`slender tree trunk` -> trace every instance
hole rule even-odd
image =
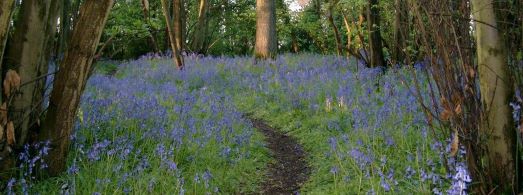
[[[170,42],[170,45],[173,53],[172,56],[174,63],[178,68],[178,69],[182,70],[183,68],[183,60],[179,49],[178,44],[173,27],[173,23],[169,15],[169,8],[166,0],[161,0],[163,11],[164,16],[166,23],[168,33]]]
[[[70,145],[70,137],[80,99],[84,89],[92,62],[108,16],[113,4],[113,0],[85,0],[80,9],[80,13],[72,34],[70,45],[65,54],[60,71],[56,76],[50,99],[49,107],[42,131],[41,136],[42,140],[51,140],[51,148],[46,162],[49,164],[49,175],[54,176],[65,170],[66,160]]]
[[[0,3],[0,81],[3,81],[2,74],[4,68],[3,61],[3,56],[5,49],[9,31],[10,27],[10,23],[13,9],[15,1],[13,0],[2,0]],[[0,144],[2,145],[0,149],[0,174],[0,180],[7,180],[10,176],[3,171],[8,170],[15,166],[14,161],[15,163],[15,156],[11,154],[10,150],[7,145],[7,139],[5,139],[6,136],[2,136],[4,138],[0,138]],[[4,103],[2,99],[3,94],[2,85],[0,85],[0,104]],[[0,129],[0,134],[5,135],[4,128],[6,124],[0,123],[1,128]]]
[[[260,58],[262,59],[273,58],[276,56],[277,49],[276,24],[275,4],[274,0],[256,0],[256,18],[257,22],[256,31],[255,56],[257,59]]]
[[[39,74],[45,66],[42,62],[43,57],[47,59],[46,46],[50,31],[56,30],[56,26],[49,26],[57,23],[47,23],[52,15],[52,5],[56,5],[58,0],[50,0],[46,1],[36,0],[23,0],[19,16],[8,53],[9,57],[7,61],[10,66],[17,71],[21,78],[21,82],[26,85],[21,87],[19,93],[14,96],[12,118],[17,119],[15,123],[17,142],[19,147],[23,146],[29,133],[30,126],[33,121],[31,116],[35,114],[33,105],[33,100],[34,94],[42,92],[37,91],[37,82],[33,81]]]
[[[195,30],[193,44],[192,48],[194,52],[203,54],[205,53],[205,49],[204,45],[205,39],[207,32],[207,22],[208,2],[207,0],[200,0],[198,22],[197,28]]]
[[[509,70],[505,47],[501,38],[501,34],[497,29],[497,22],[493,7],[493,0],[472,0],[472,5],[474,18],[480,22],[475,22],[476,28],[477,55],[480,83],[481,99],[483,103],[486,118],[481,126],[480,132],[486,135],[487,141],[487,174],[492,184],[487,191],[496,194],[517,194],[517,189],[518,181],[516,169],[516,153],[515,130],[513,126],[511,111],[509,106],[509,102],[512,92],[508,74]]]
[[[58,39],[59,45],[56,49],[55,53],[58,55],[62,54],[66,48],[67,41],[69,36],[71,25],[70,18],[71,20],[71,2],[68,0],[61,0],[62,4],[61,6],[62,8],[60,18],[60,32],[58,36],[59,40]]]
[[[334,32],[335,38],[336,43],[337,55],[342,55],[343,51],[343,47],[341,41],[341,37],[338,28],[335,23],[333,15],[333,10],[335,5],[336,5],[333,1],[332,3],[329,7],[327,14],[327,17],[330,24]]]
[[[182,13],[184,12],[183,7],[183,0],[174,0],[173,3],[173,16],[172,20],[173,25],[173,29],[176,41],[176,44],[178,48],[179,52],[181,52],[184,50],[185,40],[183,35],[184,35],[183,25],[182,21],[184,21],[182,18],[184,14]]]
[[[351,56],[355,57],[360,60],[365,60],[361,54],[352,44],[352,31],[354,27],[354,23],[350,24],[347,16],[344,12],[343,15],[343,17],[345,26],[347,33],[347,43],[346,47],[347,53],[347,58],[349,58]],[[359,31],[358,33],[360,33]]]
[[[382,39],[380,31],[380,17],[378,5],[378,0],[369,0],[367,7],[367,19],[369,31],[370,59],[370,67],[386,66],[384,58],[383,51]]]
[[[148,29],[149,33],[148,37],[149,39],[148,41],[155,53],[158,53],[160,50],[156,41],[154,34],[154,30],[150,28],[153,28],[150,21],[149,11],[150,7],[149,2],[148,0],[141,0],[142,4],[142,12],[143,10],[144,19],[148,25]]]
[[[37,71],[37,77],[41,77],[49,73],[49,64],[51,60],[55,53],[54,53],[57,40],[56,39],[56,35],[58,19],[61,12],[62,6],[62,0],[53,0],[51,4],[49,16],[46,21],[45,38],[44,48]],[[33,94],[32,105],[33,111],[30,116],[31,123],[29,128],[35,130],[39,129],[39,123],[40,117],[44,111],[44,104],[43,104],[45,92],[46,78],[42,78],[35,81],[35,89]]]
[[[11,17],[14,4],[15,0],[2,0],[0,3],[0,64],[1,66],[3,60],[3,56],[7,39],[10,26]],[[2,72],[2,68],[0,68],[0,72]],[[1,96],[0,99],[1,101]]]
[[[299,52],[299,48],[295,30],[294,28],[291,34],[292,44],[292,52],[297,53]]]
[[[406,24],[407,13],[405,0],[395,0],[395,7],[394,32],[394,44],[393,59],[396,63],[402,63],[405,57],[403,50],[406,46],[405,39],[405,35],[409,34],[408,33],[407,30],[409,29],[404,26],[405,22]]]

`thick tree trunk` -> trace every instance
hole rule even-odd
[[[343,47],[341,41],[341,36],[340,36],[338,28],[335,23],[333,15],[333,10],[336,4],[334,3],[336,2],[332,2],[332,3],[329,7],[327,15],[328,20],[334,32],[335,38],[336,43],[337,55],[342,55],[343,51]]]
[[[378,0],[369,0],[367,7],[367,19],[369,31],[370,59],[370,67],[386,66],[386,64],[384,59],[381,33],[380,32],[380,18],[378,4]]]
[[[256,31],[255,56],[257,58],[265,59],[270,58],[275,58],[277,50],[276,23],[275,4],[274,0],[257,0],[256,3],[256,24],[257,22]]]
[[[0,64],[1,66],[3,60],[3,56],[7,39],[9,30],[12,12],[15,0],[2,0],[0,3]],[[0,72],[2,72],[2,68],[0,68]],[[1,96],[0,99],[1,101]]]
[[[207,0],[200,0],[198,22],[197,28],[195,30],[194,39],[192,43],[192,48],[194,52],[204,54],[205,52],[205,46],[204,48],[205,39],[207,32],[207,22],[208,2]]]
[[[169,15],[169,8],[167,2],[167,0],[161,0],[163,12],[166,23],[170,44],[172,51],[172,57],[175,65],[181,70],[183,69],[183,59],[180,53],[180,50],[178,44],[173,27],[173,23]]]
[[[481,126],[480,132],[486,135],[487,141],[487,175],[492,185],[488,187],[488,191],[497,194],[512,194],[518,190],[517,186],[518,182],[516,164],[516,153],[515,131],[513,125],[509,101],[512,94],[509,75],[509,67],[507,63],[507,59],[505,47],[501,38],[501,33],[496,29],[497,23],[492,0],[472,0],[472,5],[474,18],[480,22],[475,22],[476,28],[477,55],[480,83],[481,99],[483,103],[486,118]]]
[[[394,43],[393,60],[397,63],[403,63],[405,56],[403,50],[406,46],[405,37],[408,33],[407,31],[409,27],[405,27],[405,24],[407,20],[407,9],[406,5],[405,0],[395,0],[395,7],[394,32]]]
[[[81,96],[84,89],[92,62],[108,16],[111,8],[113,4],[113,0],[85,0],[80,9],[80,13],[72,34],[70,45],[67,50],[63,59],[61,68],[56,77],[50,99],[49,107],[42,131],[40,136],[42,140],[51,140],[51,149],[46,160],[49,165],[49,175],[54,176],[64,171],[66,163],[66,159],[70,145],[70,137]]]
[[[50,25],[56,25],[56,22],[50,22],[50,17],[55,16],[55,13],[51,13],[54,5],[59,4],[58,0],[49,0],[45,1],[37,0],[23,0],[15,31],[12,38],[8,54],[7,64],[13,69],[17,70],[23,84],[26,84],[20,88],[20,93],[15,95],[13,101],[13,112],[12,112],[16,130],[17,144],[20,147],[25,144],[29,131],[35,111],[33,100],[35,94],[39,94],[42,92],[37,90],[37,82],[33,80],[38,77],[39,73],[43,71],[47,73],[47,70],[42,70],[48,65],[42,62],[44,58],[48,59],[46,55],[47,45],[49,37],[49,33],[56,30],[56,26],[47,26]]]

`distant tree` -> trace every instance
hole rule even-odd
[[[408,28],[409,30],[408,23],[408,12],[407,8],[406,0],[395,0],[395,4],[394,27],[394,41],[393,56],[393,60],[397,63],[402,63],[405,58],[405,52],[403,51],[406,47],[406,37],[409,33]]]
[[[65,170],[66,161],[70,145],[70,137],[81,96],[84,90],[100,38],[110,11],[114,1],[112,0],[85,0],[80,9],[78,18],[71,36],[70,44],[64,55],[60,70],[57,74],[52,90],[48,109],[41,133],[39,134],[41,140],[50,140],[52,148],[46,160],[49,166],[48,170],[50,175],[55,176],[59,174]]]
[[[206,52],[205,42],[205,38],[207,35],[207,30],[208,24],[207,16],[209,7],[208,2],[207,0],[200,0],[198,12],[198,21],[193,38],[192,44],[192,48],[193,52],[201,54],[205,54]]]
[[[154,35],[155,33],[155,29],[152,28],[150,14],[150,5],[148,0],[141,0],[143,13],[144,17],[149,28],[147,28],[149,32],[148,36],[149,40],[149,43],[152,47],[155,53],[160,52],[160,48],[157,43],[156,39]]]
[[[255,56],[257,58],[266,59],[275,57],[277,52],[277,46],[276,23],[276,15],[275,13],[276,9],[275,4],[275,0],[256,0],[256,33]]]
[[[370,62],[369,66],[372,67],[384,66],[386,65],[383,52],[383,47],[381,34],[380,29],[380,13],[378,5],[378,0],[369,0],[367,6],[367,21],[369,32],[369,45],[370,47],[369,52]]]
[[[178,22],[173,22],[178,19],[178,20],[181,18],[177,18],[171,19],[171,18],[169,14],[169,7],[167,1],[168,0],[161,0],[163,12],[167,28],[170,41],[170,43],[172,51],[172,56],[174,63],[178,68],[180,70],[182,70],[184,65],[183,60],[180,49],[181,44],[181,40],[176,38],[176,29],[174,29],[173,24]],[[175,11],[176,13],[176,10],[172,10]]]
[[[337,55],[342,55],[343,53],[343,47],[340,34],[337,26],[334,20],[334,9],[338,3],[340,1],[338,0],[330,0],[329,3],[327,10],[327,18],[333,30],[336,43],[336,47]]]

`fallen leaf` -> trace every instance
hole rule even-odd
[[[451,114],[452,114],[450,110],[446,109],[444,109],[444,110],[440,115],[441,120],[444,121],[448,121],[450,118]]]
[[[0,125],[5,125],[7,122],[7,106],[5,102],[0,106],[0,120],[1,124]]]
[[[6,74],[6,75],[5,79],[3,83],[4,87],[4,91],[6,95],[6,96],[10,96],[13,91],[18,89],[21,85],[21,79],[17,72],[13,70],[9,70]]]
[[[455,156],[457,153],[459,145],[459,137],[457,132],[458,131],[454,132],[454,136],[451,144],[451,149],[450,154],[451,156]]]
[[[3,141],[4,137],[4,130],[3,125],[0,125],[0,142]]]
[[[459,115],[460,113],[461,115],[462,109],[461,104],[458,104],[455,109],[455,111],[454,109],[455,113]]]
[[[9,123],[8,121],[7,128],[7,139],[8,145],[14,145],[16,141],[15,138],[14,125],[12,121],[10,121]]]

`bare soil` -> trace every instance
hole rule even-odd
[[[310,171],[306,161],[306,154],[302,147],[295,138],[289,136],[284,134],[279,130],[272,127],[262,120],[249,117],[254,127],[265,135],[265,139],[268,144],[267,146],[271,151],[274,161],[268,165],[268,171],[266,178],[261,187],[260,194],[297,194],[302,184],[307,181]]]

